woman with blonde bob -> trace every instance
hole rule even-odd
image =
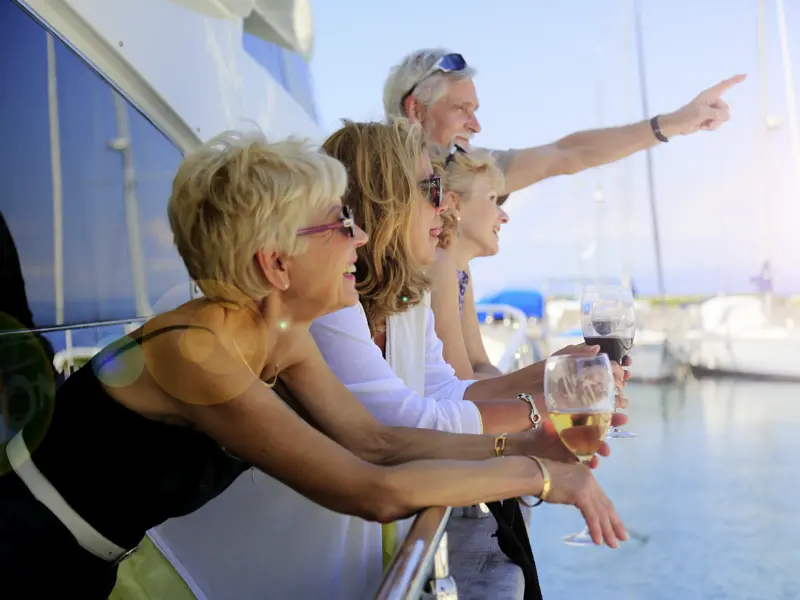
[[[444,195],[449,208],[440,240],[436,263],[432,269],[431,307],[435,318],[436,332],[443,345],[443,355],[460,379],[469,380],[503,375],[489,360],[481,335],[469,267],[471,259],[498,254],[500,228],[510,220],[502,205],[509,196],[500,196],[498,191],[504,188],[504,179],[491,154],[482,149],[473,149],[468,152],[454,144],[447,153],[437,147],[432,162],[435,170],[442,178]],[[630,366],[631,360],[626,356],[623,366]],[[621,407],[627,406],[627,400],[619,398]],[[624,378],[628,378],[630,374],[626,372]]]
[[[474,149],[468,153],[455,144],[447,153],[439,152],[432,160],[434,168],[442,178],[444,194],[449,208],[435,264],[432,270],[431,308],[435,317],[436,333],[442,342],[444,359],[451,365],[460,379],[479,379],[503,374],[490,362],[480,332],[468,263],[474,258],[495,255],[499,250],[499,234],[502,226],[509,220],[506,212],[501,208],[499,193],[504,187],[504,177],[490,153],[484,150]]]
[[[269,145],[260,135],[228,134],[216,138],[185,159],[175,178],[168,209],[175,242],[189,273],[206,295],[160,315],[103,350],[59,387],[51,422],[41,441],[26,426],[5,448],[12,471],[0,477],[0,561],[4,568],[3,589],[10,598],[73,594],[85,599],[107,598],[114,585],[118,564],[143,540],[145,532],[169,519],[195,512],[223,492],[251,465],[327,509],[376,521],[388,522],[430,505],[460,505],[526,494],[538,495],[550,502],[578,505],[593,528],[596,541],[614,546],[626,533],[588,468],[525,456],[494,458],[494,436],[458,436],[432,431],[386,427],[377,422],[327,368],[307,330],[310,320],[358,302],[352,268],[367,237],[341,202],[347,175],[339,162],[294,140]],[[278,375],[316,427],[307,424],[272,391]],[[308,564],[296,565],[295,578],[305,577]],[[215,539],[204,541],[213,550]]]

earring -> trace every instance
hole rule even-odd
[[[457,239],[460,239],[461,235],[460,230],[460,224],[461,218],[459,214],[456,218],[457,224],[457,230],[456,235],[457,233]]]
[[[286,283],[283,288],[284,290],[288,290],[289,286],[289,283]]]

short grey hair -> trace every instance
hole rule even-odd
[[[443,48],[418,50],[408,55],[398,64],[393,67],[384,85],[383,99],[385,114],[388,120],[406,116],[403,109],[402,102],[405,95],[415,86],[412,96],[418,99],[424,106],[429,107],[445,93],[448,81],[469,79],[475,76],[476,70],[469,65],[462,71],[447,73],[435,72],[423,81],[420,81],[432,66],[441,58],[452,51]]]

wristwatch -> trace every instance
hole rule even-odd
[[[532,396],[528,394],[521,393],[517,395],[517,399],[525,402],[529,405],[530,409],[529,417],[532,424],[532,428],[536,429],[541,423],[542,418],[541,415],[536,407],[534,400]]]
[[[660,115],[655,115],[650,121],[651,128],[656,138],[660,141],[664,143],[669,142],[669,138],[666,137],[662,132],[660,127],[659,118]]]

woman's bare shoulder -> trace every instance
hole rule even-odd
[[[236,322],[223,306],[208,301],[193,301],[155,317],[144,324],[138,332],[133,332],[130,336],[140,339],[142,376],[176,401],[208,405],[226,401],[242,393],[257,376],[249,364],[259,345],[256,334],[241,336],[230,329],[235,328],[247,334],[247,328],[236,328]]]

